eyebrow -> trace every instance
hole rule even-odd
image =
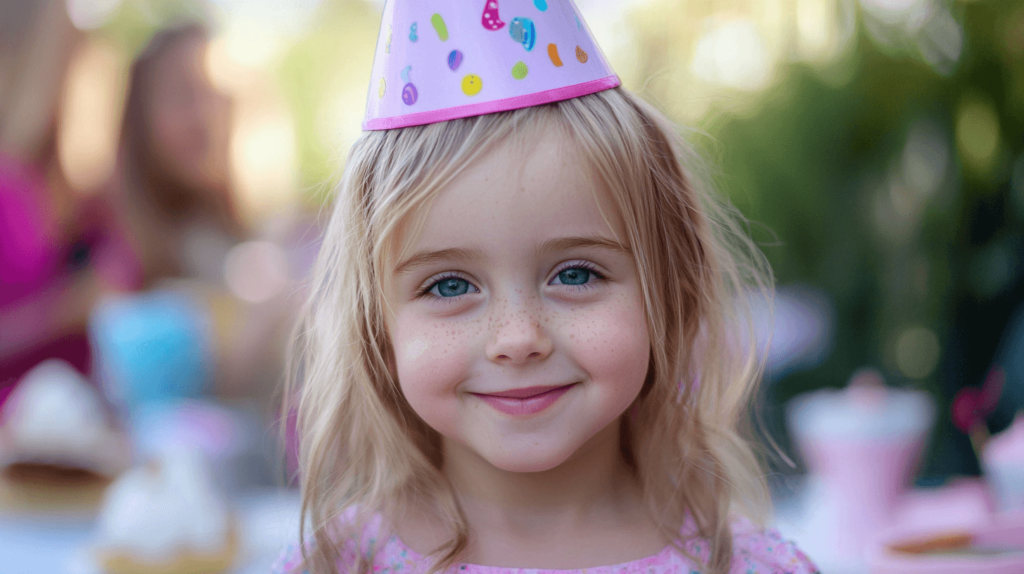
[[[617,241],[599,236],[588,236],[584,237],[572,237],[553,239],[546,242],[542,245],[540,250],[543,252],[553,252],[583,247],[595,247],[608,249],[624,253],[631,253],[630,250]]]
[[[465,261],[483,258],[483,252],[478,249],[472,249],[450,248],[436,251],[426,251],[415,254],[397,265],[394,270],[394,275],[400,275],[408,272],[415,268],[441,261],[461,260]],[[554,252],[583,247],[594,247],[607,249],[629,254],[630,250],[616,241],[598,236],[590,236],[586,237],[570,237],[553,239],[545,242],[540,248],[540,252]]]
[[[400,275],[418,267],[441,261],[460,260],[467,260],[480,259],[483,255],[481,250],[477,249],[468,249],[452,248],[435,251],[430,251],[420,252],[408,258],[396,266],[394,270],[394,275]]]

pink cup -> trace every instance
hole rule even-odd
[[[899,497],[903,492],[918,461],[925,442],[923,435],[898,439],[843,439],[829,438],[817,439],[809,437],[799,441],[800,449],[808,466],[818,477],[823,488],[822,497],[831,506],[836,528],[827,538],[835,554],[841,556],[857,556],[871,542],[878,529],[890,524]]]
[[[1010,427],[990,440],[982,453],[982,466],[1000,509],[1004,511],[1024,511],[1024,413],[1020,413]]]
[[[862,561],[867,548],[880,530],[892,524],[898,499],[905,490],[918,462],[934,417],[934,406],[929,396],[923,392],[896,390],[872,383],[868,385],[854,384],[841,391],[824,390],[796,397],[787,407],[791,429],[809,470],[819,488],[814,504],[822,507],[815,511],[825,517],[822,523],[829,531],[818,533],[825,548],[832,557],[846,561]]]

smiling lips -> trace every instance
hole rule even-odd
[[[558,386],[538,386],[486,394],[472,393],[477,397],[502,413],[515,416],[522,416],[536,414],[546,409],[552,405],[576,383]]]

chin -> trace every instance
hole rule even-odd
[[[497,452],[478,451],[486,461],[496,468],[508,472],[527,473],[542,472],[554,469],[568,460],[576,450],[563,445],[544,447],[538,445],[504,450]]]

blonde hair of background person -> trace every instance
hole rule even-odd
[[[771,505],[760,463],[750,440],[751,399],[763,367],[754,350],[749,291],[772,297],[772,275],[762,255],[746,236],[742,217],[697,183],[681,162],[694,165],[694,156],[662,115],[623,89],[611,90],[542,106],[403,129],[363,133],[350,152],[316,267],[308,306],[297,331],[292,370],[295,375],[285,390],[285,412],[297,409],[303,524],[311,524],[312,538],[302,547],[303,565],[315,574],[335,572],[340,546],[360,540],[362,529],[379,515],[392,522],[423,506],[444,532],[433,556],[435,572],[450,567],[464,554],[473,536],[458,496],[445,474],[442,437],[411,407],[398,381],[386,293],[393,269],[435,198],[455,179],[499,148],[526,149],[539,137],[557,133],[610,192],[626,231],[625,243],[637,269],[650,346],[647,375],[632,405],[619,417],[621,454],[639,485],[645,511],[664,538],[685,552],[679,535],[689,520],[710,548],[706,572],[728,572],[733,555],[730,514],[740,513],[763,525]],[[369,558],[360,555],[358,572],[369,572]]]

